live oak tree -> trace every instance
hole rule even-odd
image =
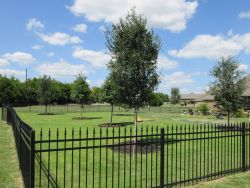
[[[239,65],[240,65],[238,60],[232,57],[222,57],[218,62],[212,69],[210,74],[214,77],[214,81],[210,83],[210,90],[212,95],[214,95],[215,100],[218,104],[219,106],[223,107],[223,110],[227,112],[228,120],[228,126],[230,122],[230,116],[231,114],[237,112],[241,107],[242,109],[242,97],[241,97],[243,93],[246,88],[246,81],[244,75],[245,75],[244,71],[243,71],[239,69]]]
[[[72,87],[72,97],[79,105],[80,103],[81,109],[81,115],[80,117],[82,120],[83,116],[82,118],[84,103],[85,105],[88,101],[89,103],[91,91],[88,84],[86,80],[86,77],[82,74],[78,74],[75,81],[73,82]]]
[[[180,101],[180,96],[181,98],[179,88],[171,88],[170,103],[173,104],[178,104]]]
[[[153,30],[148,30],[146,19],[141,16],[143,15],[136,15],[135,10],[131,10],[125,18],[121,18],[117,24],[113,24],[111,28],[107,28],[105,33],[106,37],[106,45],[110,52],[111,60],[108,64],[108,67],[111,73],[119,95],[119,103],[134,109],[134,117],[135,131],[137,126],[137,116],[139,108],[148,105],[152,93],[156,88],[159,83],[159,76],[157,72],[157,60],[160,47],[160,40],[158,36],[154,34]]]
[[[113,109],[114,105],[118,103],[118,98],[117,85],[116,87],[114,80],[113,82],[112,78],[110,74],[106,79],[102,87],[103,91],[103,100],[108,103],[110,103],[111,107],[110,125],[111,127],[112,125],[113,113]]]
[[[55,96],[55,90],[52,79],[48,76],[45,75],[39,78],[39,84],[38,93],[39,101],[40,103],[45,105],[45,114],[48,114],[48,109],[47,111],[48,104],[50,104],[53,100]]]

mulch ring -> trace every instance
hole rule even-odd
[[[156,143],[148,143],[144,141],[137,141],[137,144],[134,143],[134,141],[129,141],[125,142],[121,142],[120,145],[110,146],[109,148],[114,151],[117,152],[128,154],[132,154],[136,153],[139,154],[144,154],[159,151],[160,147],[160,145]]]
[[[239,126],[234,126],[220,125],[221,126],[216,126],[217,129],[224,131],[237,131],[241,130],[241,127]]]
[[[37,115],[57,115],[59,114],[53,113],[40,113]]]
[[[101,117],[73,117],[72,120],[88,120],[97,119],[101,119]]]
[[[104,123],[99,125],[100,128],[111,128],[115,127],[113,128],[128,126],[126,125],[131,125],[135,122],[120,122],[118,123],[112,123],[112,127],[110,124],[111,123]]]
[[[134,116],[134,114],[125,114],[119,113],[121,114],[114,114],[114,116]]]

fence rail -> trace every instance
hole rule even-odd
[[[128,127],[91,129],[51,130],[37,132],[36,139],[33,129],[21,120],[12,108],[8,107],[3,109],[2,113],[6,114],[3,118],[12,125],[15,137],[20,166],[26,187],[111,187],[166,187],[183,186],[193,184],[203,180],[209,180],[237,172],[243,172],[250,169],[250,125],[245,123],[227,125],[223,124],[212,124],[176,126],[167,126],[163,128],[152,127],[148,128],[138,128]]]
[[[24,183],[24,186],[27,188],[34,187],[34,181],[35,157],[34,159],[35,151],[35,132],[29,125],[22,121],[16,113],[14,109],[10,107],[3,107],[2,110],[2,119],[12,126],[16,147],[19,163],[20,168],[22,175]]]
[[[161,106],[163,107],[148,107],[142,108],[141,107],[140,112],[158,112],[177,113],[184,113],[184,112],[188,113],[188,110],[192,108],[193,112],[198,112],[198,108],[196,107],[167,107]],[[81,111],[80,106],[81,105],[70,104],[68,105],[49,105],[48,108],[48,112],[53,113],[74,113],[79,112]],[[86,112],[110,112],[111,110],[111,106],[109,105],[84,105],[83,111]],[[45,108],[46,107],[42,105],[38,105],[36,106],[32,106],[18,107],[14,108],[18,111],[26,112],[30,112],[43,113]],[[115,106],[113,110],[115,111],[113,112],[132,112],[132,110],[117,106]]]

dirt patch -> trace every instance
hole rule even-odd
[[[114,116],[135,116],[132,114],[114,114]]]
[[[132,155],[133,153],[142,154],[151,153],[159,151],[160,147],[159,149],[160,145],[157,143],[147,143],[144,141],[137,141],[136,145],[134,142],[135,141],[126,141],[128,142],[123,142],[119,144],[121,145],[117,145],[109,147],[110,149],[115,151],[116,152],[124,153],[129,154],[131,153]]]
[[[51,113],[40,113],[37,115],[57,115],[59,114]]]
[[[135,122],[119,122],[117,123],[112,123],[112,127],[110,124],[111,123],[104,123],[99,125],[99,127],[104,128],[111,128],[115,127],[113,128],[122,127],[133,124]]]
[[[73,117],[72,120],[90,120],[97,119],[101,119],[101,117]]]

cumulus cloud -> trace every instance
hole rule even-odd
[[[9,61],[6,59],[0,58],[0,67],[5,67],[9,65]]]
[[[110,59],[110,56],[101,51],[95,51],[91,50],[81,49],[76,48],[74,52],[73,53],[73,57],[89,63],[94,67],[99,68],[104,68]]]
[[[158,68],[167,70],[175,68],[178,66],[178,62],[177,62],[173,60],[171,60],[167,57],[163,55],[159,55],[158,60]]]
[[[81,72],[85,74],[89,73],[88,72],[86,68],[83,64],[71,64],[64,60],[60,60],[59,62],[49,63],[45,63],[41,64],[35,68],[36,71],[42,75],[45,74],[55,78],[69,77],[73,77],[77,75],[77,74]]]
[[[40,30],[44,28],[44,26],[42,22],[34,18],[31,19],[30,18],[26,24],[27,31],[28,30]]]
[[[43,48],[43,45],[35,45],[31,47],[33,48],[31,49],[35,50],[39,50]]]
[[[195,13],[198,6],[198,1],[174,0],[147,0],[143,1],[139,0],[133,0],[135,1],[127,0],[120,1],[114,0],[94,0],[74,0],[73,4],[69,8],[71,12],[77,16],[82,16],[86,17],[90,21],[99,22],[101,21],[114,23],[118,21],[120,17],[124,17],[131,8],[136,7],[136,11],[145,15],[147,19],[148,23],[150,27],[160,28],[172,31],[173,32],[179,32],[185,30],[188,21]],[[102,6],[103,4],[108,6]]]
[[[223,56],[234,55],[238,54],[241,50],[242,46],[231,39],[226,39],[222,36],[218,35],[213,36],[211,35],[198,35],[185,45],[183,49],[177,50],[173,50],[169,51],[169,54],[176,57],[189,58],[200,58],[217,59],[223,55]]]
[[[238,18],[242,19],[245,18],[250,18],[250,11],[245,11],[247,12],[240,12],[238,16]]]
[[[164,83],[170,87],[178,87],[193,83],[195,81],[192,78],[192,74],[188,74],[184,72],[178,72],[180,71],[176,72],[175,72],[169,75],[164,76],[162,79]]]
[[[37,34],[39,38],[45,42],[49,43],[47,44],[63,46],[69,44],[77,44],[82,42],[82,41],[79,37],[75,36],[72,36],[66,33],[58,32],[46,34],[38,32]]]
[[[46,55],[49,57],[51,57],[55,55],[54,52],[48,52]]]
[[[21,77],[25,75],[25,71],[21,71],[12,69],[0,69],[0,74],[3,75],[8,76]]]
[[[182,49],[176,50],[171,50],[170,49],[169,54],[175,57],[186,58],[198,58],[217,59],[221,57],[222,56],[232,56],[237,55],[242,51],[246,53],[250,53],[250,33],[244,33],[246,34],[238,35],[234,35],[232,34],[227,37],[220,35],[198,35],[195,37],[185,45]]]
[[[238,68],[238,70],[246,72],[248,69],[248,65],[244,64],[240,64]]]
[[[75,25],[72,29],[76,32],[78,32],[83,33],[87,31],[87,25],[85,24],[79,24]]]
[[[16,52],[12,53],[7,53],[2,56],[2,58],[8,61],[13,62],[19,63],[21,65],[27,65],[32,63],[36,60],[35,59],[31,54],[23,52]]]

